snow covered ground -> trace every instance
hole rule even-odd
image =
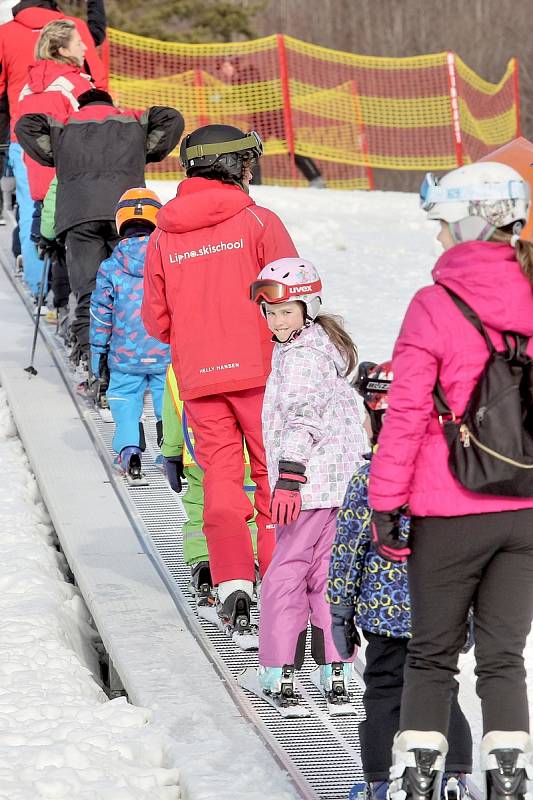
[[[38,798],[68,798],[72,800],[179,800],[179,771],[166,765],[167,740],[150,728],[150,711],[128,704],[125,698],[109,700],[90,672],[96,665],[93,643],[96,637],[85,605],[77,589],[64,579],[67,571],[64,559],[55,546],[55,536],[12,420],[4,393],[0,388],[0,536],[2,543],[0,570],[0,797],[6,800],[34,800]]]
[[[4,394],[0,389],[0,531],[3,547],[0,572],[0,799],[21,800],[72,798],[79,800],[168,800],[179,797],[179,775],[168,757],[168,742],[151,728],[149,713],[120,699],[109,701],[90,673],[94,635],[85,606],[74,586],[64,580],[65,565],[55,546],[54,535],[7,408]],[[435,258],[436,225],[427,225],[414,195],[401,194],[279,189],[274,187],[252,188],[253,198],[277,212],[288,227],[302,256],[314,260],[322,275],[325,288],[325,309],[343,315],[364,359],[380,360],[389,357],[405,309],[414,291],[431,280],[430,271]],[[174,194],[175,184],[152,183],[165,201]],[[206,759],[221,764],[220,754],[210,752],[206,733]],[[528,670],[533,681],[533,643],[527,650]],[[286,800],[289,795],[283,789],[270,800]],[[465,671],[470,679],[474,662],[468,657]]]

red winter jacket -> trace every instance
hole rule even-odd
[[[13,20],[0,26],[0,98],[7,92],[11,119],[11,132],[19,116],[18,109],[19,96],[28,79],[28,67],[34,60],[35,46],[43,27],[51,21],[66,19],[73,21],[87,49],[85,53],[85,61],[95,86],[102,89],[107,89],[107,78],[105,69],[94,45],[93,39],[85,22],[50,9],[32,6],[24,8],[15,15]]]
[[[72,112],[78,110],[77,98],[84,92],[94,87],[90,76],[80,71],[79,67],[50,60],[41,60],[30,65],[28,75],[28,82],[22,90],[19,98],[18,117],[31,113],[43,113],[62,123],[66,123]],[[55,174],[55,169],[41,165],[24,153],[24,158],[28,171],[28,177],[31,196],[35,200],[44,200],[51,181]]]
[[[279,258],[297,256],[297,251],[283,224],[273,212],[259,206],[239,187],[197,177],[185,179],[179,186],[177,196],[159,211],[157,219],[158,226],[151,237],[146,257],[142,314],[146,329],[152,336],[171,345],[172,362],[182,399],[187,400],[202,396],[263,386],[270,372],[272,348],[271,337],[258,308],[249,300],[249,287],[265,264]]]

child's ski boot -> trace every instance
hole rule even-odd
[[[352,663],[334,662],[330,664],[322,665],[310,673],[310,678],[313,684],[319,689],[326,701],[328,712],[332,715],[338,715],[355,714],[356,710],[350,701],[348,686],[353,671],[353,667]]]
[[[253,584],[247,581],[235,581],[235,587],[239,584],[250,584],[250,593],[238,587],[222,600],[221,595],[221,589],[225,584],[220,585],[217,594],[216,610],[222,628],[233,640],[235,644],[245,650],[258,649],[258,626],[251,623],[250,615],[251,595]]]
[[[393,745],[392,758],[392,765],[390,773],[392,781],[389,788],[389,796],[391,800],[440,800],[441,788],[445,759],[448,749],[447,741],[443,735],[435,731],[426,731],[408,730],[396,734]]]
[[[527,790],[527,780],[533,779],[533,743],[531,738],[526,732],[518,731],[492,731],[484,736],[481,745],[481,769],[486,773],[486,800],[524,800]]]
[[[134,446],[130,446],[122,449],[114,464],[118,469],[124,475],[131,486],[147,486],[148,482],[141,468],[141,448]]]
[[[309,710],[300,704],[301,696],[294,686],[294,665],[285,665],[281,667],[267,667],[261,666],[257,668],[250,667],[242,671],[237,678],[239,685],[263,700],[275,709],[282,716],[288,718],[309,716]]]
[[[213,606],[215,602],[213,591],[213,585],[209,563],[208,561],[202,561],[192,565],[191,571],[191,581],[190,586],[191,590],[196,596],[198,606]]]
[[[446,772],[443,778],[441,792],[441,800],[466,800],[470,795],[466,782],[464,773]]]
[[[298,704],[301,699],[301,695],[296,690],[294,684],[294,665],[285,665],[282,667],[269,667],[259,666],[257,671],[259,684],[263,692],[271,698],[275,704],[284,707]]]

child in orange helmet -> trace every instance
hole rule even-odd
[[[96,280],[96,287],[91,296],[90,319],[91,370],[95,378],[100,378],[107,364],[110,373],[107,399],[116,427],[112,445],[118,454],[116,464],[131,481],[138,483],[144,481],[141,470],[141,453],[144,448],[141,421],[145,389],[150,388],[157,422],[158,444],[162,439],[162,402],[166,371],[170,358],[169,347],[148,335],[141,319],[141,306],[143,295],[144,262],[149,238],[156,225],[156,214],[162,203],[154,192],[145,188],[134,188],[125,192],[119,200],[116,213],[116,228],[121,238],[110,257],[101,263]]]

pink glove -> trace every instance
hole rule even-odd
[[[272,522],[281,525],[287,525],[297,520],[301,510],[301,502],[300,486],[306,483],[305,467],[297,462],[279,461],[279,478],[275,485],[271,501],[270,510]]]

